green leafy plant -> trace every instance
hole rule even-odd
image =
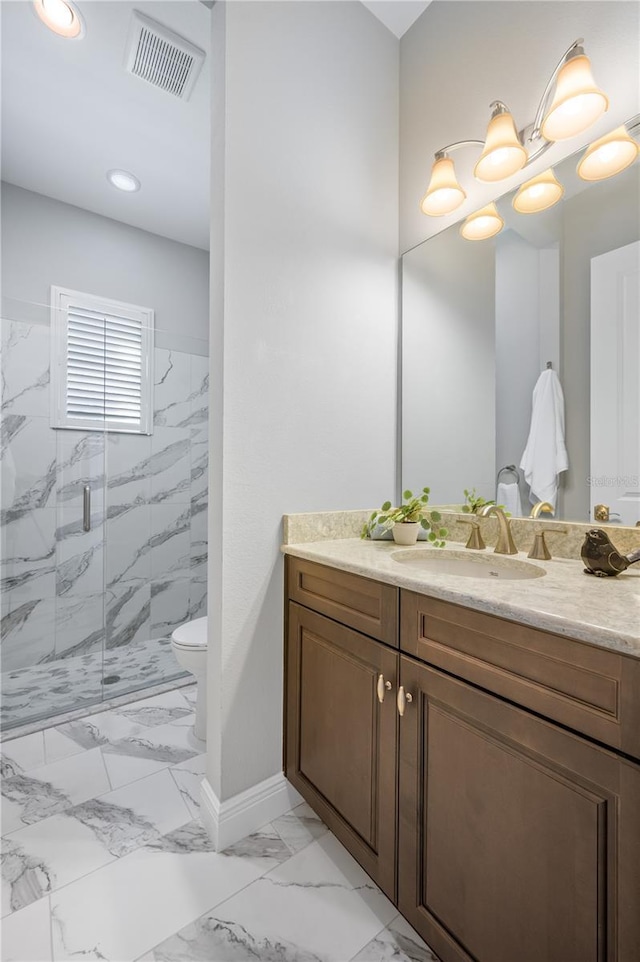
[[[465,502],[461,507],[462,513],[472,513],[477,514],[480,509],[490,505],[495,505],[494,500],[487,500],[482,497],[477,495],[476,488],[469,489],[464,489]],[[505,510],[505,505],[496,505],[503,510]],[[505,511],[505,515],[510,516],[510,513]]]
[[[412,491],[404,490],[402,503],[396,507],[392,507],[391,501],[386,501],[379,510],[374,511],[363,527],[361,533],[362,538],[370,537],[372,531],[379,526],[388,530],[392,528],[394,524],[411,522],[420,524],[423,529],[429,532],[427,540],[437,547],[444,547],[445,543],[444,539],[448,533],[447,529],[440,526],[441,516],[439,512],[425,510],[429,500],[430,488],[424,487],[420,495],[414,496]]]

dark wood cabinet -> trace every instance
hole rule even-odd
[[[287,585],[289,599],[323,614],[366,635],[398,648],[398,589],[360,576],[300,559],[289,559]]]
[[[412,696],[400,724],[398,908],[446,962],[574,962],[636,962],[640,956],[640,903],[629,909],[640,894],[640,768],[625,759],[491,695],[407,657],[401,657],[401,683]]]
[[[395,705],[398,652],[297,604],[291,602],[288,621],[286,716],[286,776],[389,897],[395,900],[397,729],[398,718]]]
[[[289,779],[445,962],[640,962],[640,660],[438,600],[294,558],[288,558],[285,770]]]
[[[404,652],[585,735],[640,760],[640,660],[545,631],[413,592],[402,591],[401,647]]]

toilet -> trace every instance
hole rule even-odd
[[[171,643],[173,651],[180,666],[194,675],[197,683],[197,690],[196,713],[194,731],[196,738],[204,741],[206,737],[206,676],[207,654],[207,636],[208,620],[206,616],[186,623],[177,628],[172,634]]]

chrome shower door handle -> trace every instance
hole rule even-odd
[[[91,530],[91,489],[89,485],[85,485],[83,492],[83,529],[86,533]]]

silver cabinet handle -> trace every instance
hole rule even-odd
[[[383,674],[379,674],[377,684],[377,695],[378,699],[381,704],[383,703],[386,691],[390,691],[392,687],[391,681],[385,681]]]
[[[397,697],[397,708],[400,716],[404,715],[407,703],[411,703],[413,700],[413,696],[408,692],[405,693],[404,686],[399,687]]]
[[[91,489],[89,485],[85,485],[83,492],[83,529],[86,533],[91,530]]]

